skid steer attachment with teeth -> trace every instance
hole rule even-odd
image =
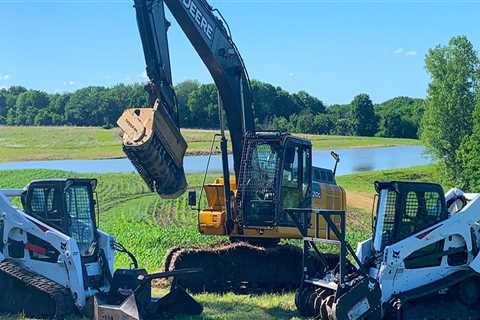
[[[126,110],[118,120],[117,123],[122,131],[123,137],[123,149],[125,153],[149,187],[151,191],[155,191],[163,198],[175,198],[182,194],[186,189],[187,185],[183,165],[183,159],[187,148],[187,144],[180,132],[167,112],[157,99],[153,108],[135,108]]]
[[[288,213],[294,221],[304,238],[303,263],[303,277],[301,286],[296,290],[295,303],[298,311],[303,316],[324,320],[380,319],[382,311],[381,304],[381,293],[380,286],[377,280],[368,276],[364,271],[361,263],[353,250],[346,240],[345,233],[345,211],[330,211],[314,209],[287,209]],[[321,237],[308,237],[308,231],[310,215],[317,215],[317,220],[321,216],[327,223],[328,229],[335,234],[340,250],[338,264],[333,268],[327,263],[323,254],[317,249],[316,242],[326,241]],[[317,264],[312,268],[309,262],[312,256],[309,252],[315,253],[318,259],[325,261],[320,269]],[[356,268],[347,259],[347,254],[351,255],[360,268]],[[333,222],[335,217],[340,220],[339,227]],[[316,234],[320,234],[317,229]]]

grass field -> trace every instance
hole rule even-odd
[[[112,129],[108,130],[99,128],[77,127],[12,127],[0,126],[0,162],[30,160],[75,159],[99,159],[124,157],[121,147],[120,133],[118,129]],[[419,144],[419,140],[407,139],[395,139],[372,137],[351,137],[339,136],[303,135],[298,136],[306,137],[312,141],[314,148],[321,149],[360,147],[372,147]],[[210,130],[183,129],[182,133],[189,144],[188,154],[209,154],[212,138],[216,131]]]
[[[186,195],[176,200],[161,200],[155,195],[148,193],[143,181],[135,174],[98,174],[98,193],[101,213],[100,220],[100,228],[116,236],[118,240],[136,254],[141,264],[151,271],[159,271],[165,251],[172,246],[200,244],[205,245],[224,240],[222,237],[202,236],[196,230],[196,212],[189,209],[186,203]],[[364,173],[338,177],[338,183],[346,188],[348,201],[348,239],[354,247],[358,241],[369,237],[371,230],[371,210],[373,190],[372,183],[376,180],[410,180],[439,181],[439,174],[434,165],[406,169]],[[291,319],[296,317],[293,294],[255,296],[243,295],[239,296],[231,294],[220,296],[212,294],[202,294],[195,297],[206,307],[203,316],[193,319]],[[33,179],[77,176],[79,175],[60,171],[38,170],[22,170],[20,171],[0,171],[0,188],[22,187]],[[190,186],[200,187],[202,175],[198,174],[187,176]],[[121,256],[117,266],[127,266],[127,259]],[[94,177],[89,174],[82,177]]]

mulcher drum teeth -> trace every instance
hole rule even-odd
[[[8,261],[0,262],[0,313],[13,314],[24,313],[27,317],[40,318],[50,318],[61,319],[75,311],[73,300],[69,290],[50,280],[37,274],[28,271],[14,263]]]
[[[268,248],[258,247],[245,243],[233,243],[204,248],[172,248],[165,257],[164,262],[165,271],[169,271],[187,268],[201,268],[204,272],[185,278],[180,276],[175,279],[176,283],[194,293],[207,292],[222,293],[226,292],[251,293],[255,294],[277,292],[293,291],[300,285],[302,274],[302,248],[290,245],[282,245]]]
[[[149,187],[151,191],[155,191],[163,198],[175,198],[185,192],[187,185],[184,169],[176,166],[171,157],[157,138],[154,135],[149,143],[139,146],[124,146],[123,149],[125,153]]]

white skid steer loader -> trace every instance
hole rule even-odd
[[[78,312],[97,319],[146,319],[179,313],[190,314],[198,314],[202,312],[202,307],[180,287],[173,285],[169,293],[161,299],[152,299],[150,280],[198,272],[191,269],[174,272],[149,275],[144,269],[139,269],[135,257],[116,241],[112,236],[97,229],[95,215],[96,202],[94,196],[97,182],[93,179],[58,179],[33,181],[22,190],[0,190],[0,313],[23,313],[30,317],[45,318],[61,318],[73,312]],[[115,251],[127,253],[132,260],[132,268],[114,270]],[[20,198],[23,210],[13,204],[11,198]]]
[[[313,214],[324,218],[329,232],[334,234],[340,245],[338,263],[334,267],[312,261],[321,261],[321,255],[315,243],[323,241],[320,231],[316,237],[304,237],[304,266],[303,285],[296,291],[296,307],[302,315],[324,320],[387,319],[480,319],[480,194],[465,194],[460,189],[452,189],[446,195],[438,184],[394,181],[390,182],[376,182],[376,216],[372,238],[359,243],[355,253],[346,241],[344,212],[298,209],[288,210],[302,232]],[[333,224],[333,219],[340,219],[339,229]]]

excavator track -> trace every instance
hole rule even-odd
[[[200,268],[204,271],[194,276],[176,278],[176,284],[194,293],[204,292],[223,293],[227,292],[260,294],[293,291],[300,285],[302,274],[302,249],[292,245],[280,245],[266,248],[254,246],[248,243],[240,242],[241,243],[223,244],[205,248],[187,248],[177,247],[170,250],[164,258],[164,271],[171,271],[186,268]]]
[[[70,291],[56,283],[44,277],[29,271],[10,261],[4,261],[0,263],[0,312],[7,314],[15,314],[22,313],[29,317],[62,319],[67,315],[75,312],[75,306]]]

